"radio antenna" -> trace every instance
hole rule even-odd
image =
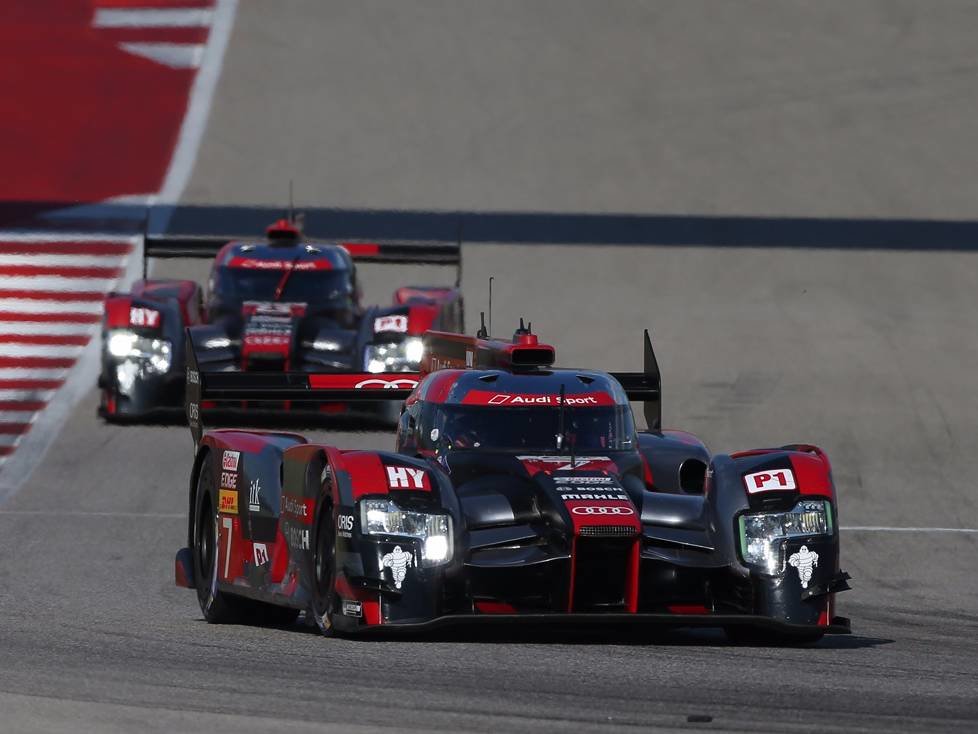
[[[293,193],[293,181],[290,177],[289,184],[289,197],[288,220],[291,224],[295,222],[294,208]]]
[[[489,276],[489,305],[488,312],[489,316],[488,320],[489,326],[489,333],[492,334],[492,288],[494,276]]]

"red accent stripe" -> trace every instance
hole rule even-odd
[[[26,290],[22,289],[12,290],[5,290],[0,290],[0,298],[7,298],[37,300],[72,301],[103,301],[105,297],[105,293],[92,291],[84,292],[49,291],[35,290]]]
[[[689,614],[694,615],[705,614],[709,614],[710,610],[706,606],[698,604],[677,604],[673,605],[668,605],[667,608],[670,613],[677,614]]]
[[[84,323],[98,323],[101,319],[101,315],[97,314],[73,313],[32,313],[10,312],[0,311],[0,321],[23,322],[28,322],[33,323],[37,322]]]
[[[340,244],[349,252],[351,256],[377,256],[380,252],[380,245],[375,243],[353,243],[345,242]]]
[[[18,334],[0,334],[0,343],[32,344],[33,345],[70,345],[83,346],[87,344],[90,338],[88,335],[81,334],[77,335],[61,334]]]
[[[5,435],[20,435],[28,432],[30,428],[30,423],[0,423],[0,434]]]
[[[46,404],[44,401],[12,400],[14,401],[0,401],[0,410],[25,411],[31,410],[32,411],[42,410]]]
[[[13,276],[56,276],[68,278],[111,278],[118,277],[122,272],[122,267],[84,267],[62,266],[32,265],[9,265],[0,267],[0,275]]]
[[[60,254],[73,255],[120,256],[128,254],[132,249],[132,245],[128,243],[98,242],[44,242],[32,243],[0,241],[0,254]]]
[[[477,611],[484,614],[514,614],[517,610],[512,605],[505,602],[495,601],[475,601],[474,605]]]
[[[65,380],[61,379],[0,379],[0,389],[56,389],[62,386]]]
[[[73,366],[76,358],[45,357],[0,357],[0,367],[25,368],[67,368]]]

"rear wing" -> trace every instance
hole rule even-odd
[[[309,402],[403,401],[410,395],[420,378],[419,373],[349,373],[249,372],[202,372],[199,367],[189,327],[186,331],[186,374],[185,411],[196,448],[204,434],[201,407],[204,403],[233,401],[276,402],[288,401]]]
[[[659,368],[652,344],[649,332],[646,328],[644,332],[643,355],[643,372],[637,373],[610,373],[622,385],[630,401],[642,402],[648,430],[653,431],[661,431],[661,377]]]
[[[379,263],[453,265],[460,270],[461,264],[461,243],[389,242],[352,242],[336,241],[350,253],[354,260]],[[143,254],[143,278],[147,278],[148,262],[150,258],[174,259],[179,258],[214,258],[223,246],[232,241],[245,242],[261,242],[260,238],[250,236],[176,235],[147,233],[144,237]],[[318,240],[312,237],[309,242],[313,243]]]

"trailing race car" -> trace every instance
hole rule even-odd
[[[183,405],[185,365],[184,330],[188,325],[198,361],[208,370],[255,372],[349,372],[418,371],[422,352],[421,335],[429,328],[460,332],[465,321],[459,287],[403,287],[395,290],[393,306],[361,306],[361,287],[354,260],[361,259],[377,262],[460,264],[458,246],[357,243],[331,244],[306,241],[296,223],[283,218],[268,228],[265,242],[229,241],[224,238],[146,238],[143,257],[214,257],[206,297],[197,282],[181,280],[137,280],[129,294],[111,293],[105,304],[99,414],[110,420],[147,418]],[[349,408],[343,401],[319,407],[334,414]],[[372,405],[372,413],[389,405]]]
[[[552,367],[556,351],[521,326],[511,341],[432,332],[425,334],[425,356],[414,388],[399,374],[351,376],[201,372],[190,356],[186,410],[197,449],[190,480],[188,543],[176,556],[177,584],[195,589],[205,618],[211,622],[254,619],[292,620],[302,611],[325,632],[346,634],[425,629],[448,624],[500,622],[582,623],[724,627],[731,636],[757,635],[773,641],[813,641],[828,633],[849,633],[849,621],[834,614],[836,592],[849,588],[840,567],[837,503],[828,457],[815,446],[796,445],[711,456],[704,444],[688,433],[660,429],[660,374],[647,331],[644,372],[618,374]],[[335,400],[376,399],[370,391],[404,401],[394,451],[350,450],[309,442],[295,434],[218,430],[203,433],[198,405],[205,399]],[[637,431],[629,401],[643,401],[648,431]]]

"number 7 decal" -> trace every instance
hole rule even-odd
[[[231,547],[233,522],[231,517],[222,517],[222,525],[227,531],[227,539],[225,556],[223,577],[225,580],[228,578]]]

